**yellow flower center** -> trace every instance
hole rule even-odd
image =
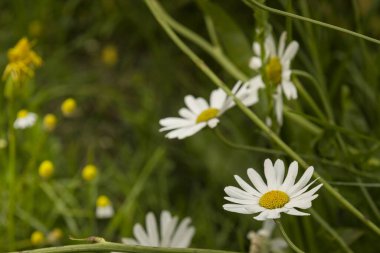
[[[87,181],[92,181],[97,175],[97,168],[93,165],[89,164],[91,165],[86,165],[82,171],[82,178]]]
[[[105,207],[110,205],[110,201],[108,197],[104,195],[102,195],[98,197],[96,203],[97,206],[100,207]]]
[[[42,162],[39,168],[39,174],[42,178],[47,179],[51,177],[53,175],[54,171],[54,166],[52,162],[48,160],[46,160]]]
[[[68,98],[63,102],[61,106],[61,110],[64,115],[65,116],[69,117],[73,115],[77,107],[77,104],[75,100],[71,98]]]
[[[265,67],[266,74],[269,80],[272,84],[277,85],[281,83],[282,79],[282,66],[279,58],[277,57],[272,57],[269,61]]]
[[[55,115],[53,114],[49,114],[45,115],[45,116],[43,120],[43,124],[44,128],[48,131],[53,131],[55,128],[57,123],[57,119]]]
[[[283,206],[289,202],[289,196],[284,192],[276,190],[275,190],[265,193],[259,200],[259,205],[267,209],[274,209],[283,207]]]
[[[209,108],[201,112],[198,116],[196,120],[196,123],[206,122],[211,119],[216,118],[218,116],[219,110],[215,108]]]
[[[45,240],[44,234],[43,233],[39,231],[36,231],[32,233],[30,240],[32,245],[38,245],[42,244]]]
[[[17,118],[24,118],[28,115],[28,111],[24,109],[22,110],[20,110],[17,114]]]

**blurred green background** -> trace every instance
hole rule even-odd
[[[6,51],[25,35],[35,43],[35,50],[42,56],[44,63],[30,87],[28,95],[16,102],[18,107],[37,112],[41,119],[45,113],[54,113],[59,117],[56,132],[47,135],[38,127],[17,132],[17,205],[15,213],[17,249],[31,248],[29,237],[33,231],[40,230],[46,233],[57,227],[63,230],[64,236],[60,243],[69,244],[68,236],[83,237],[98,235],[112,241],[119,241],[122,236],[132,236],[132,226],[137,222],[144,223],[145,214],[149,211],[159,214],[164,208],[181,217],[190,216],[197,230],[191,247],[247,251],[249,243],[245,234],[261,227],[261,223],[252,219],[251,215],[241,215],[225,212],[222,207],[225,185],[236,185],[232,175],[237,174],[245,178],[246,168],[251,167],[261,170],[264,158],[281,159],[291,162],[286,156],[276,156],[231,149],[225,145],[208,129],[182,141],[165,139],[164,134],[158,132],[160,118],[177,115],[177,111],[183,106],[183,97],[188,94],[207,97],[214,86],[172,42],[159,25],[143,2],[138,0],[68,0],[64,1],[44,0],[11,0],[0,2],[0,66],[3,70],[7,62]],[[293,39],[299,40],[301,49],[292,66],[310,72],[324,85],[338,125],[362,133],[377,141],[380,135],[379,78],[380,55],[379,46],[336,32],[295,21],[292,24]],[[327,180],[356,182],[357,175],[346,171],[345,167],[326,164],[324,160],[355,164],[368,176],[361,176],[364,182],[379,182],[380,162],[378,148],[370,141],[343,134],[352,155],[349,160],[340,152],[334,137],[338,130],[315,123],[322,130],[317,136],[290,119],[286,118],[281,136],[292,148],[304,155]],[[291,1],[295,12],[379,38],[380,34],[380,0],[309,1]],[[356,252],[379,252],[380,244],[377,237],[322,190],[313,206],[326,221],[337,230]],[[292,217],[284,215],[286,229],[299,247],[309,252],[341,252],[336,243],[312,217]],[[218,128],[234,142],[271,148],[272,143],[237,109],[227,112]],[[228,26],[231,20],[235,23],[239,33],[250,46],[254,37],[255,22],[252,10],[240,0],[209,1],[232,19],[222,21]],[[174,1],[162,0],[161,3],[175,19],[208,39],[202,9],[197,1],[187,0]],[[375,223],[379,224],[380,219],[366,201],[358,187],[339,186],[339,191]],[[96,220],[94,216],[96,197],[104,193],[111,199],[117,214],[110,220]],[[6,233],[8,192],[3,184],[0,189],[0,250],[8,250]],[[192,47],[223,80],[231,86],[237,81],[226,72],[208,55],[190,43]],[[68,97],[76,98],[80,115],[69,119],[62,117],[59,104]],[[40,179],[37,173],[38,164],[45,159],[52,160],[56,167],[54,177],[47,181]],[[98,179],[93,182],[83,182],[80,170],[88,163],[94,163],[99,169]],[[6,138],[7,120],[6,111],[7,101],[1,96],[0,138]],[[277,36],[285,29],[287,18],[271,15],[269,19]],[[288,104],[290,108],[298,113],[312,114],[303,99]],[[5,178],[7,165],[7,149],[0,149],[0,179]],[[368,188],[376,206],[380,205],[378,188]],[[268,1],[271,6],[284,9],[289,1]],[[320,103],[312,86],[305,83],[304,87]],[[221,26],[217,33],[222,37],[232,31]],[[252,75],[247,66],[243,66],[245,74]],[[263,116],[261,108],[254,108],[259,115]],[[252,55],[242,55],[248,59]]]

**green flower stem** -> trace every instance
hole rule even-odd
[[[363,194],[363,195],[367,201],[369,205],[376,217],[379,222],[380,220],[380,212],[375,202],[364,185],[363,186],[362,179],[358,177],[356,179]]]
[[[296,246],[291,240],[286,233],[284,229],[280,220],[278,219],[273,220],[275,221],[281,232],[284,238],[288,244],[295,252],[300,253],[304,253],[304,251],[303,251]]]
[[[249,0],[250,3],[260,9],[265,10],[272,13],[296,19],[314,24],[333,30],[338,31],[366,40],[380,45],[380,40],[349,30],[333,25],[319,21],[309,18],[298,15],[284,11],[269,7],[265,5],[260,3],[256,0]]]
[[[71,245],[67,246],[53,247],[22,251],[14,252],[12,253],[64,253],[87,252],[109,252],[113,251],[131,253],[239,253],[237,252],[226,251],[218,250],[200,249],[184,248],[172,248],[150,247],[131,245],[127,245],[118,243],[104,242],[100,242],[102,243],[89,244]]]
[[[203,72],[220,88],[224,90],[228,96],[231,96],[236,104],[245,115],[265,133],[282,149],[292,158],[297,161],[305,169],[310,166],[292,149],[278,136],[270,129],[266,126],[264,122],[238,99],[234,95],[224,82],[204,63],[204,61],[195,54],[175,33],[165,21],[160,14],[159,10],[157,10],[157,0],[145,0],[145,2],[152,13],[157,20],[168,35],[173,41],[195,64]],[[324,184],[324,188],[348,210],[358,218],[366,225],[379,235],[380,235],[380,228],[378,227],[366,217],[339,193],[325,180],[315,171],[313,177],[318,178],[320,182]]]
[[[14,103],[13,97],[11,96],[8,101],[7,108],[8,106],[8,139],[9,143],[8,158],[8,170],[7,172],[9,188],[8,187],[9,193],[9,197],[7,215],[7,241],[11,250],[14,246],[15,238],[15,227],[14,221],[16,190],[15,180],[16,168],[16,141],[15,130],[13,126],[15,118]]]
[[[211,17],[207,15],[205,15],[205,22],[208,33],[211,41],[214,46],[215,50],[221,50],[222,48],[217,35],[213,21]]]
[[[339,235],[323,218],[322,218],[312,207],[309,211],[313,218],[333,237],[345,252],[349,253],[353,253],[353,252],[346,243]]]

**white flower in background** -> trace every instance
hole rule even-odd
[[[20,110],[17,114],[17,117],[14,123],[14,128],[19,129],[24,129],[30,127],[34,125],[37,119],[37,115],[36,114],[23,109],[24,110]]]
[[[209,104],[203,97],[196,98],[191,95],[187,95],[184,100],[187,108],[180,108],[179,113],[180,117],[172,117],[161,119],[159,122],[162,127],[159,131],[169,131],[166,135],[166,137],[171,139],[175,138],[182,139],[193,135],[208,125],[211,128],[216,127],[219,122],[219,117],[226,111],[235,105],[233,98],[228,96],[222,89],[217,89],[212,91]],[[247,106],[255,104],[258,100],[257,92],[255,93],[248,89],[247,83],[243,84],[239,82],[233,87],[232,92],[241,102]]]
[[[96,217],[100,219],[104,219],[111,218],[114,214],[114,209],[111,202],[108,197],[104,195],[100,195],[97,199],[96,204]]]
[[[247,237],[250,241],[250,246],[249,253],[271,252],[272,253],[283,253],[287,247],[286,241],[280,237],[275,238],[271,238],[273,230],[274,230],[275,224],[273,220],[267,220],[263,222],[263,227],[259,230],[257,232],[251,231],[248,233]]]
[[[290,65],[292,60],[298,51],[299,45],[296,41],[292,41],[286,48],[286,32],[283,32],[280,38],[278,47],[277,49],[272,35],[267,36],[265,40],[265,54],[262,58],[260,44],[257,42],[253,43],[253,50],[255,54],[251,59],[249,65],[251,68],[258,71],[262,68],[264,69],[268,84],[276,88],[273,96],[275,103],[275,111],[278,123],[281,125],[283,120],[282,117],[283,106],[282,93],[284,93],[285,97],[289,100],[297,98],[297,90],[291,79],[291,72]],[[248,81],[254,90],[265,87],[263,79],[261,75],[259,75]],[[262,60],[263,57],[264,63]]]
[[[314,170],[312,166],[307,169],[297,183],[295,183],[298,171],[298,163],[295,161],[290,164],[287,176],[284,181],[285,170],[283,161],[278,159],[273,166],[271,159],[265,159],[264,166],[265,177],[267,182],[265,183],[259,174],[254,169],[250,168],[246,172],[255,189],[238,176],[234,175],[236,180],[242,189],[233,186],[229,186],[224,189],[228,196],[225,199],[235,204],[226,204],[222,207],[228,211],[246,214],[261,213],[255,217],[256,220],[279,219],[282,212],[292,215],[302,216],[310,214],[298,210],[295,208],[305,209],[310,208],[312,200],[318,197],[317,190],[321,189],[322,183],[307,191],[316,180],[308,184],[313,174]]]
[[[154,215],[154,214],[150,212],[146,216],[146,232],[141,224],[136,224],[133,229],[134,235],[136,239],[130,238],[122,238],[122,242],[125,244],[147,246],[162,247],[181,248],[185,248],[189,246],[195,231],[194,227],[190,226],[191,220],[188,216],[179,223],[178,217],[174,216],[171,216],[170,212],[166,211],[162,211],[159,226]]]

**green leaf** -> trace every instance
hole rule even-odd
[[[207,0],[198,0],[197,2],[202,11],[211,18],[214,24],[217,35],[227,56],[236,64],[238,68],[239,68],[246,73],[250,73],[251,72],[248,66],[250,57],[251,57],[252,53],[251,47],[249,42],[245,35],[240,28],[238,24],[230,17],[228,13],[224,11],[221,7]]]

